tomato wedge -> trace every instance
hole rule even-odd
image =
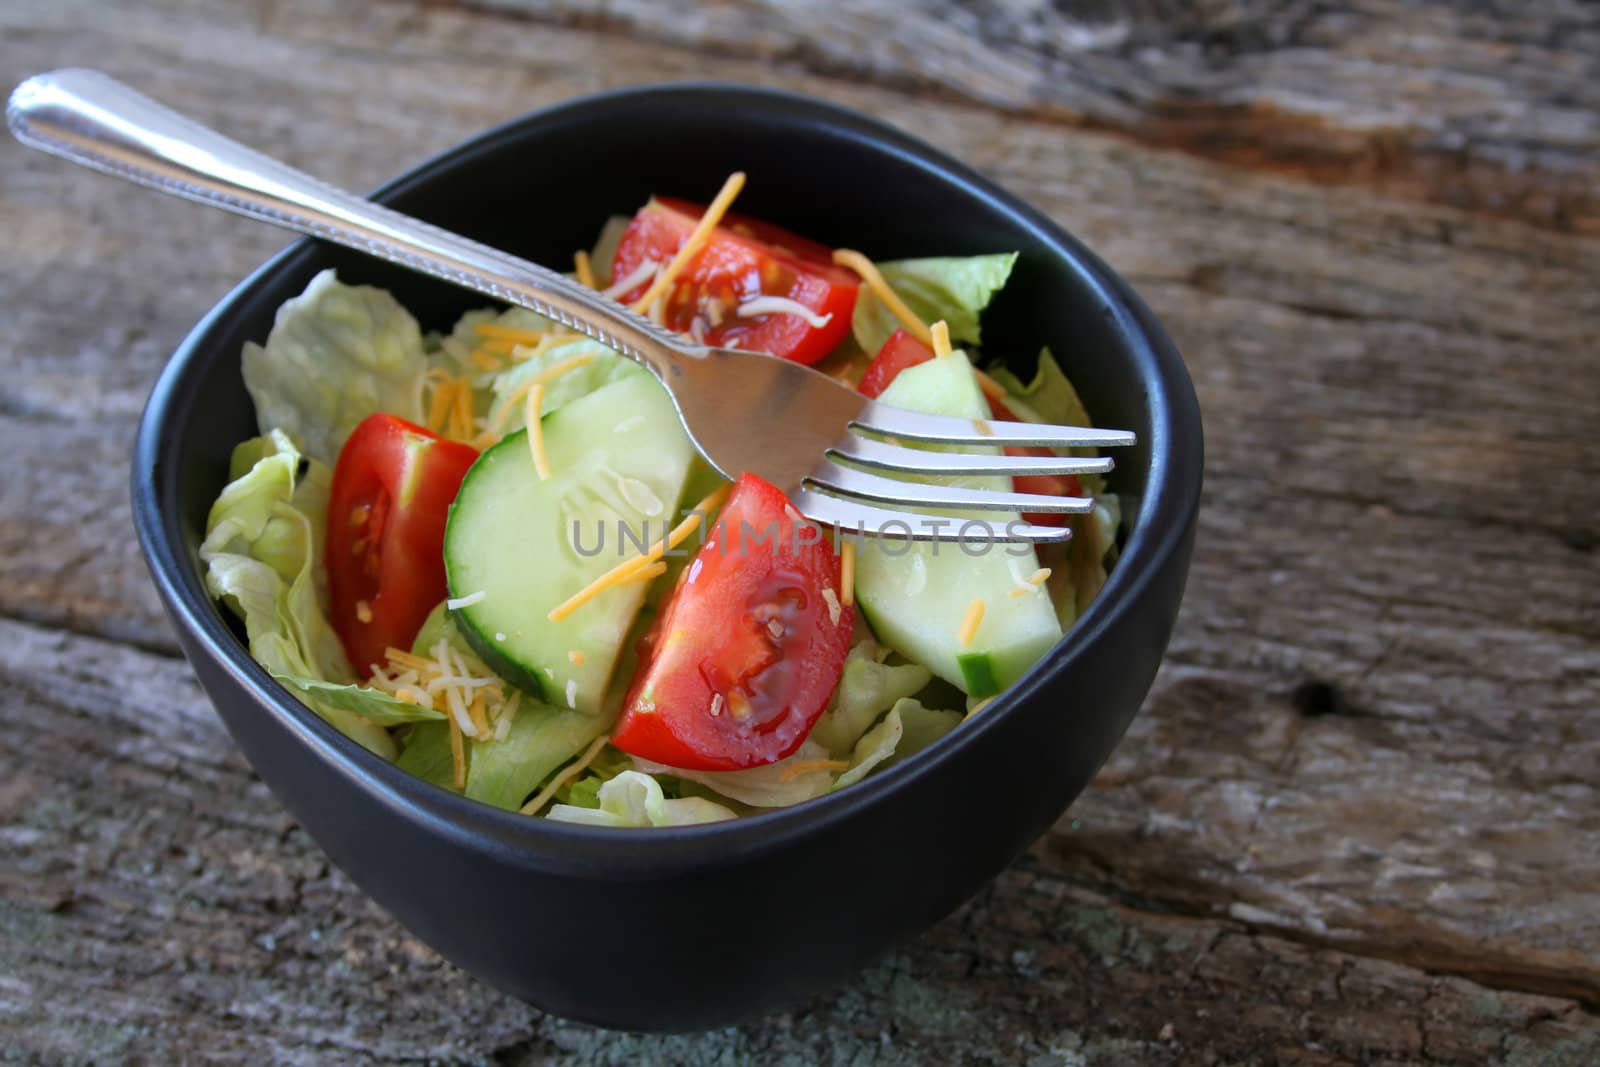
[[[846,337],[860,286],[855,274],[832,265],[829,249],[773,225],[742,217],[727,217],[682,271],[662,300],[663,320],[667,326],[715,346],[765,352],[806,364],[816,363]],[[639,211],[620,240],[612,265],[612,278],[624,279],[645,263],[668,264],[704,214],[704,207],[683,201],[654,198]],[[788,311],[768,310],[740,314],[740,308],[761,297],[777,297],[803,306],[818,322]],[[620,298],[625,304],[643,297],[648,281]]]
[[[885,343],[869,365],[858,386],[858,390],[869,397],[877,398],[903,369],[935,358],[932,349],[903,329],[898,329]],[[1015,491],[1031,494],[1073,496],[1081,495],[1081,484],[1074,474],[1035,474],[1013,476]],[[1071,516],[1058,513],[1034,513],[1023,515],[1026,520],[1035,524],[1060,526],[1069,524]],[[1016,421],[1016,416],[1000,399],[986,393],[992,416],[998,419]],[[1006,454],[1016,456],[1048,456],[1056,454],[1047,448],[1024,446],[1006,446]]]
[[[466,472],[479,454],[470,446],[448,440],[396,416],[376,412],[358,425],[342,448],[333,475],[330,494],[326,552],[332,625],[358,675],[365,676],[374,664],[382,664],[387,646],[408,648],[429,613],[447,594],[442,545],[447,514]]]
[[[840,561],[819,528],[802,520],[779,489],[747,472],[738,479],[714,531],[695,556],[640,649],[640,664],[627,694],[611,743],[633,755],[689,770],[731,770],[772,763],[793,753],[802,743],[836,689],[851,638],[855,608],[839,603]]]

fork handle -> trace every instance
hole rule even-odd
[[[346,246],[536,312],[641,362],[666,381],[675,376],[675,357],[695,355],[687,346],[649,320],[555,272],[345,192],[223,136],[95,70],[64,69],[28,78],[12,93],[6,112],[12,133],[25,144],[133,182]]]

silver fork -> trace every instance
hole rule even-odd
[[[768,355],[699,345],[552,271],[352,195],[232,141],[95,71],[62,70],[29,78],[12,93],[6,115],[13,134],[25,144],[130,181],[347,246],[546,316],[640,362],[663,380],[691,439],[706,459],[728,478],[749,470],[785,490],[801,514],[820,524],[900,539],[1044,542],[1067,538],[1068,528],[1025,523],[956,522],[927,509],[991,512],[1082,513],[1093,509],[1093,500],[929,484],[892,475],[1000,475],[1104,472],[1113,468],[1110,457],[1004,456],[996,446],[1106,447],[1133,444],[1132,432],[926,415],[885,405],[807,367]],[[940,449],[905,447],[904,440]]]

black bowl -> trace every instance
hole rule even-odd
[[[826,103],[754,87],[694,84],[631,89],[567,102],[487,132],[382,188],[377,200],[539,262],[564,266],[610,213],[629,213],[655,191],[703,199],[735,168],[750,174],[739,209],[880,258],[1020,250],[1014,279],[985,318],[986,353],[1013,353],[1025,373],[1042,343],[1060,356],[1098,423],[1138,431],[1138,448],[1119,451],[1113,485],[1130,503],[1123,556],[1097,601],[1053,652],[984,712],[920,756],[843,792],[791,808],[704,827],[619,831],[555,823],[496,810],[434,788],[350,743],[268,678],[205,590],[196,551],[233,444],[254,433],[254,415],[238,369],[242,343],[266,338],[276,308],[330,265],[346,280],[386,286],[429,327],[441,328],[484,299],[333,246],[303,240],[257,271],[196,326],[160,377],[141,422],[132,474],[135,521],[157,585],[198,678],[256,771],[338,866],[427,944],[491,985],[557,1014],[606,1026],[679,1031],[719,1025],[802,1002],[948,914],[1052,824],[1111,752],[1147,693],[1170,635],[1186,578],[1201,484],[1201,423],[1183,361],[1140,299],[1098,259],[1046,218],[960,164],[888,125]]]

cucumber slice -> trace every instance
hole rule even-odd
[[[616,663],[651,583],[638,582],[608,589],[559,622],[550,622],[548,612],[638,550],[633,542],[620,542],[619,528],[658,543],[675,518],[694,451],[663,388],[652,376],[629,376],[572,401],[541,421],[550,478],[541,481],[534,468],[526,430],[510,435],[484,453],[466,474],[447,523],[444,552],[451,598],[484,597],[454,612],[462,633],[487,664],[512,683],[539,694],[554,707],[599,713]]]
[[[1028,545],[882,542],[867,540],[858,549],[855,595],[878,639],[911,661],[923,665],[972,696],[989,696],[1014,682],[1061,638],[1062,631],[1047,593],[1040,587],[1030,587],[1026,580],[1038,567],[1037,553]],[[970,418],[989,418],[989,411],[967,357],[959,351],[903,370],[879,398],[885,403],[928,413]],[[984,601],[985,613],[970,645],[962,646],[958,630],[973,599]],[[1000,528],[1019,517],[1013,512],[950,512],[954,524],[977,518]],[[918,480],[996,489],[1010,488],[1008,478],[992,476]]]

